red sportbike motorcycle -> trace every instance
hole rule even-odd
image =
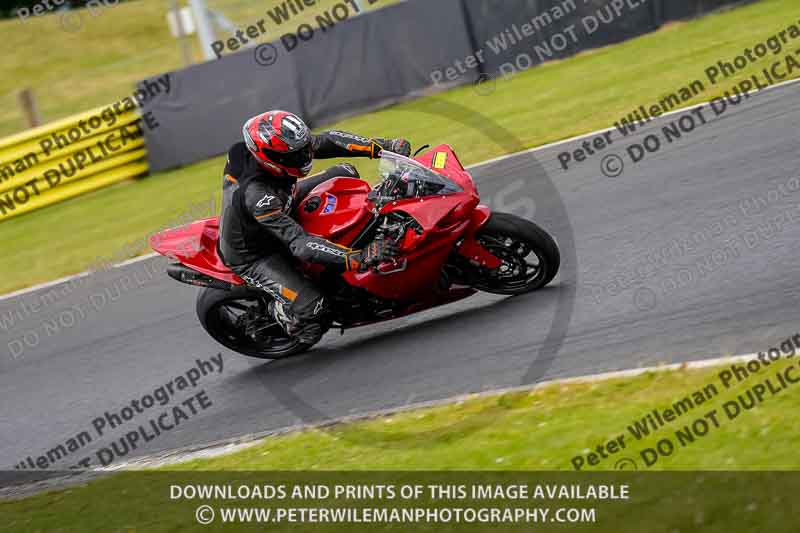
[[[471,177],[448,145],[441,145],[414,159],[384,151],[379,163],[381,182],[373,189],[363,180],[346,177],[334,178],[319,185],[295,207],[294,215],[307,232],[353,249],[360,249],[376,239],[392,239],[399,245],[400,255],[393,261],[363,272],[333,273],[318,265],[298,263],[297,267],[319,284],[333,309],[325,328],[345,329],[397,318],[468,297],[479,291],[513,296],[539,289],[551,281],[560,267],[560,253],[551,235],[532,222],[509,214],[492,213],[487,206],[479,204],[479,195]],[[178,261],[167,268],[168,275],[181,282],[203,287],[197,299],[196,311],[203,327],[216,341],[232,350],[255,358],[276,359],[296,354],[310,348],[287,334],[268,312],[269,294],[249,287],[223,264],[217,253],[218,218],[210,218],[154,235],[150,240],[154,251]]]

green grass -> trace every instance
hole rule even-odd
[[[800,470],[800,461],[794,452],[800,433],[800,389],[787,389],[730,421],[722,410],[723,404],[774,373],[775,365],[726,391],[717,375],[723,368],[650,373],[635,378],[588,384],[566,384],[527,392],[477,398],[440,407],[408,412],[386,417],[266,439],[261,445],[233,454],[207,460],[198,460],[175,466],[174,470],[489,470],[573,470],[571,459],[623,434],[627,447],[594,466],[585,465],[582,470],[613,470],[618,459],[633,458],[642,470],[647,469],[638,453],[666,436],[672,438],[677,450],[669,457],[661,458],[650,469],[659,470]],[[639,441],[631,435],[626,427],[657,408],[665,408],[712,383],[719,393],[684,416]],[[714,409],[718,410],[719,427],[682,448],[673,433]],[[764,441],[769,440],[769,453],[765,453]],[[779,368],[786,368],[790,363],[784,361]]]
[[[744,50],[782,30],[796,18],[796,4],[789,0],[769,0],[664,28],[660,31],[611,47],[593,51],[527,71],[509,80],[498,80],[495,92],[487,96],[481,96],[468,86],[346,120],[334,126],[372,136],[407,136],[416,146],[444,142],[452,144],[466,164],[605,127],[639,105],[648,105],[703,75],[704,69],[722,59],[730,60]],[[0,224],[0,240],[4,245],[0,268],[5,275],[0,280],[1,293],[84,270],[97,256],[119,258],[119,251],[127,242],[143,242],[144,237],[193,205],[214,196],[220,187],[224,156],[174,171],[165,172],[56,205]],[[767,58],[696,98],[695,102],[706,101],[765,67],[774,60]],[[357,160],[362,175],[369,178],[374,172],[374,162]],[[148,251],[142,243],[138,251],[128,246],[123,255],[131,256]],[[325,160],[317,164],[317,170],[334,162]],[[136,2],[114,9],[132,9]],[[49,69],[30,66],[37,72]],[[78,85],[72,94],[81,94]],[[11,72],[21,69],[14,64]]]
[[[666,436],[678,443],[674,433],[716,408],[720,425],[701,437],[658,462],[651,470],[797,470],[800,466],[796,451],[800,418],[800,394],[791,387],[765,399],[756,407],[729,421],[721,406],[767,378],[777,385],[775,373],[794,365],[791,378],[799,376],[796,359],[775,363],[726,390],[718,374],[727,367],[648,373],[637,377],[595,383],[551,385],[536,390],[473,398],[457,403],[265,439],[262,443],[237,453],[206,460],[196,460],[150,473],[125,473],[85,485],[12,502],[0,502],[0,513],[11,530],[108,531],[110,516],[116,528],[140,526],[149,531],[181,531],[191,527],[191,511],[199,502],[168,502],[168,484],[197,483],[275,483],[287,478],[297,482],[355,483],[363,479],[374,483],[382,477],[365,471],[396,471],[411,483],[431,478],[419,471],[480,471],[483,479],[491,479],[490,472],[505,471],[503,482],[515,477],[511,471],[573,470],[570,459],[624,433],[630,441],[627,448],[590,470],[612,471],[619,457],[633,458],[646,471],[638,453]],[[709,531],[795,531],[796,523],[766,509],[770,504],[787,513],[786,479],[706,474],[695,477],[684,474],[637,477],[622,478],[633,485],[634,502],[612,510],[603,507],[599,531],[659,531],[696,530],[704,523],[716,525]],[[663,409],[713,383],[719,393],[641,442],[632,437],[626,427],[655,409]],[[610,474],[587,479],[553,473],[525,479],[574,483],[580,480],[608,483],[617,478]],[[330,476],[312,478],[307,471],[330,471]],[[766,485],[757,489],[750,484],[758,478]],[[240,505],[272,505],[263,501]],[[288,471],[306,471],[292,478]],[[157,518],[147,511],[158,508]],[[776,529],[765,526],[772,520]],[[683,495],[687,501],[673,499]]]
[[[15,51],[0,56],[0,70],[4,74],[0,80],[0,137],[25,130],[25,123],[16,100],[16,92],[24,87],[33,88],[43,120],[48,122],[88,109],[109,104],[130,95],[135,83],[152,75],[181,68],[183,64],[178,43],[170,34],[166,19],[168,2],[161,0],[135,0],[100,10],[78,9],[83,24],[77,32],[63,31],[60,13],[56,12],[22,21],[15,17],[0,21],[0,33],[8,50]],[[317,0],[315,5],[278,27],[267,16],[268,9],[280,4],[281,0],[262,0],[255,2],[236,0],[209,0],[209,7],[222,13],[237,27],[245,28],[262,18],[266,19],[268,32],[258,38],[257,42],[269,41],[303,23],[313,23],[314,17],[336,4],[338,0]],[[190,37],[193,62],[203,61],[196,35]],[[367,7],[374,10],[399,0],[382,0]],[[230,36],[217,29],[217,39]]]

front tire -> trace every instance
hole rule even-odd
[[[560,252],[553,238],[543,229],[533,222],[510,214],[502,213],[493,213],[485,225],[477,232],[476,240],[504,263],[497,269],[482,271],[479,281],[472,284],[477,289],[494,294],[515,295],[527,293],[544,287],[556,276],[560,265]]]
[[[278,323],[274,320],[267,309],[270,300],[269,296],[252,290],[244,286],[238,286],[229,291],[213,288],[204,288],[197,297],[196,310],[199,321],[208,334],[225,347],[247,356],[264,359],[279,359],[296,355],[310,348],[310,344],[301,343],[296,339],[288,336]]]

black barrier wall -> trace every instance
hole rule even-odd
[[[580,51],[616,43],[658,29],[664,22],[697,16],[722,6],[756,0],[411,0],[345,20],[323,30],[317,29],[308,40],[276,41],[171,73],[173,90],[147,103],[145,109],[158,117],[159,127],[144,131],[151,172],[184,165],[225,153],[241,136],[241,126],[247,118],[265,110],[276,108],[299,113],[312,127],[332,122],[340,117],[395,103],[420,94],[474,82],[482,76],[497,77],[531,68],[546,61],[565,58]]]
[[[295,86],[297,75],[292,61],[278,61],[267,71],[255,66],[252,52],[227,55],[218,61],[199,64],[173,73],[171,94],[158,96],[144,107],[159,113],[157,132],[145,137],[149,167],[151,172],[188,164],[227,152],[231,144],[242,136],[241,129],[245,120],[255,114],[253,110],[273,108],[301,111],[300,94]]]
[[[525,70],[549,60],[562,59],[583,50],[613,44],[657,29],[659,25],[652,9],[657,2],[639,0],[565,0],[464,0],[471,32],[475,40],[475,49],[480,52],[483,59],[481,66],[485,73],[492,77],[509,74],[514,71]]]
[[[750,3],[748,2],[732,2],[728,0],[683,0],[679,1],[669,0],[664,0],[659,2],[655,2],[659,7],[659,11],[662,18],[659,23],[696,17],[704,14],[710,11],[724,7],[729,4],[742,3]]]

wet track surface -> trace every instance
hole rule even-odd
[[[615,130],[611,146],[564,172],[557,154],[579,148],[583,140],[478,166],[473,171],[483,196],[516,209],[536,207],[533,217],[553,233],[563,248],[574,234],[574,255],[566,249],[564,271],[547,290],[517,298],[481,295],[409,318],[340,334],[332,331],[314,351],[294,359],[267,363],[239,356],[216,345],[199,326],[194,311],[195,288],[179,284],[162,274],[166,260],[157,258],[93,275],[72,286],[43,290],[0,302],[0,465],[11,467],[29,456],[36,458],[85,430],[93,442],[61,458],[54,466],[73,465],[94,452],[202,390],[206,397],[182,408],[187,417],[148,443],[141,443],[126,458],[305,422],[519,384],[527,379],[547,379],[764,350],[800,330],[798,299],[800,219],[800,85],[795,84],[762,93],[717,117],[706,109],[707,122],[669,144],[661,128],[684,114],[663,118],[625,139]],[[92,421],[152,394],[167,383],[172,386],[169,405],[144,408],[127,422],[98,436]],[[544,180],[543,170],[557,189],[567,214],[547,207],[557,199],[534,196],[538,188],[507,189],[520,180]],[[661,137],[662,147],[635,165],[624,148],[651,133]],[[600,169],[602,159],[618,154],[626,168],[619,176],[607,178]],[[200,371],[196,359],[209,361],[221,352],[222,369]],[[606,159],[608,174],[617,173],[618,160]]]

